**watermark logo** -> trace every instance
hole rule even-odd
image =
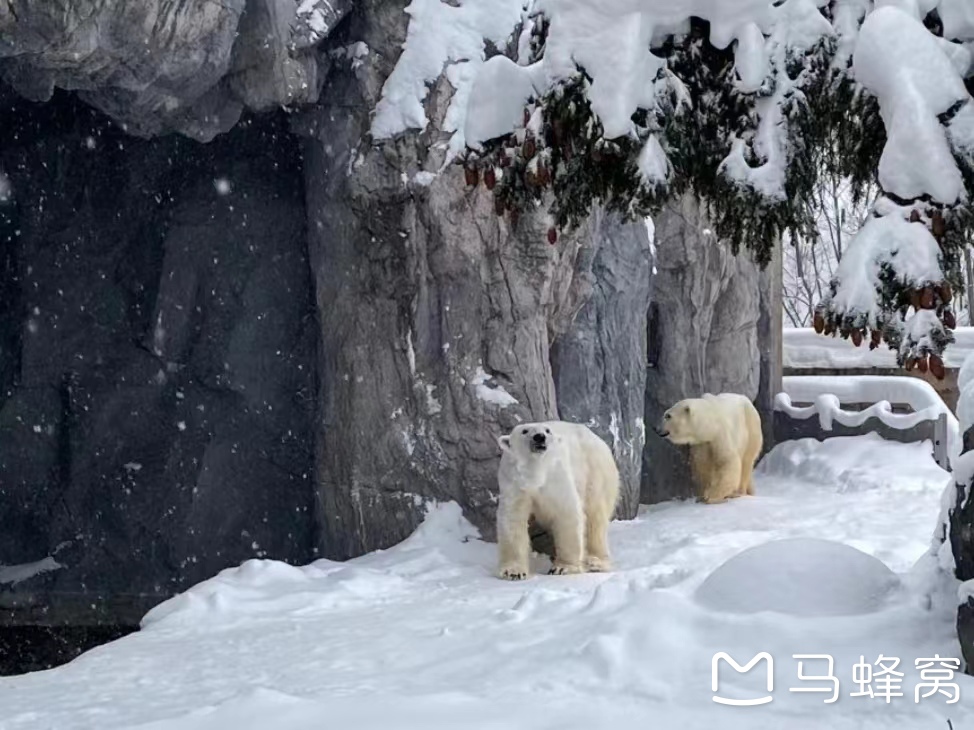
[[[761,652],[742,666],[726,652],[718,652],[712,658],[712,686],[714,702],[734,706],[753,706],[771,703],[774,685],[774,659],[769,652]],[[895,698],[906,696],[904,690],[905,672],[899,670],[901,659],[880,654],[875,662],[869,663],[862,654],[852,668],[851,679],[856,688],[849,696],[884,700],[888,704]],[[914,704],[924,699],[942,695],[946,704],[954,704],[960,700],[960,686],[952,681],[962,665],[959,659],[941,657],[935,654],[932,658],[915,659],[915,667],[919,672],[919,681],[914,686]],[[820,693],[829,695],[822,702],[829,704],[836,702],[840,694],[840,681],[835,671],[835,661],[830,654],[796,654],[791,657],[797,661],[797,678],[810,686],[792,687],[788,691],[796,693]],[[761,663],[765,663],[768,695],[751,699],[731,699],[719,695],[719,676],[721,661],[740,674],[747,673]]]
[[[766,683],[768,693],[773,692],[774,674],[773,668],[774,664],[773,656],[766,652],[761,652],[753,658],[746,664],[742,666],[726,652],[719,652],[712,658],[712,691],[715,693],[719,691],[719,671],[721,659],[739,673],[745,673],[749,671],[762,661],[766,661]],[[722,704],[734,706],[752,706],[770,703],[774,699],[769,695],[753,699],[732,699],[721,697],[715,694],[712,701]]]
[[[954,704],[960,700],[960,690],[958,685],[948,681],[954,679],[954,673],[960,670],[960,660],[955,658],[942,658],[937,654],[932,658],[916,659],[916,667],[920,672],[922,682],[918,683],[915,688],[915,703],[919,703],[921,699],[927,698],[939,693],[947,697],[946,704]],[[922,689],[930,689],[925,693],[921,694]],[[933,668],[936,663],[940,668]]]
[[[832,693],[831,698],[823,701],[827,704],[834,703],[839,697],[839,680],[834,675],[834,660],[832,656],[826,655],[801,654],[792,656],[798,661],[798,679],[803,681],[818,682],[828,682],[830,686],[825,686],[790,688],[790,692],[799,692]],[[818,662],[823,661],[827,662],[827,673],[823,675],[805,675],[804,670],[804,663],[807,659]]]

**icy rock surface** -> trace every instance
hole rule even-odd
[[[13,0],[0,6],[0,76],[26,98],[41,101],[51,98],[55,88],[76,90],[86,101],[120,122],[130,133],[149,136],[175,130],[205,141],[235,125],[243,109],[261,110],[315,100],[320,83],[314,48],[352,7],[351,0],[235,0],[200,2],[193,0],[68,0],[58,3]]]

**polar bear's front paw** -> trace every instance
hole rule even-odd
[[[697,501],[701,503],[710,505],[715,504],[720,504],[726,501],[727,497],[717,497],[709,495],[703,495],[705,496],[698,497]]]
[[[611,563],[608,558],[601,558],[593,556],[588,556],[586,559],[586,567],[589,572],[611,572]]]
[[[548,573],[550,575],[558,575],[577,574],[583,572],[581,566],[574,564],[558,563],[557,561],[551,568]]]
[[[514,566],[509,566],[501,569],[498,574],[501,579],[514,581],[518,581],[526,579],[528,574],[526,569]]]

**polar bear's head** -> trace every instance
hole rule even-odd
[[[708,414],[707,403],[700,399],[686,399],[678,402],[665,412],[662,418],[660,426],[656,429],[657,434],[677,445],[696,445],[712,440],[711,428],[712,414]]]
[[[510,434],[499,437],[498,442],[502,451],[514,456],[518,462],[541,461],[558,445],[558,439],[549,426],[543,423],[530,423],[520,425],[512,430]]]

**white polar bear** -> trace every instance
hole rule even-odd
[[[607,530],[614,513],[619,491],[619,474],[612,452],[605,442],[584,425],[560,421],[521,424],[508,435],[499,438],[502,455],[498,471],[499,499],[497,522],[499,553],[499,577],[518,581],[527,577],[531,549],[528,527],[530,517],[552,534],[555,546],[555,556],[550,574],[561,574],[610,570]]]
[[[676,445],[689,445],[691,470],[699,488],[698,499],[705,503],[715,503],[743,495],[753,495],[753,468],[763,444],[760,416],[750,400],[742,395],[733,393],[707,394],[699,398],[682,400],[666,411],[657,433]]]

